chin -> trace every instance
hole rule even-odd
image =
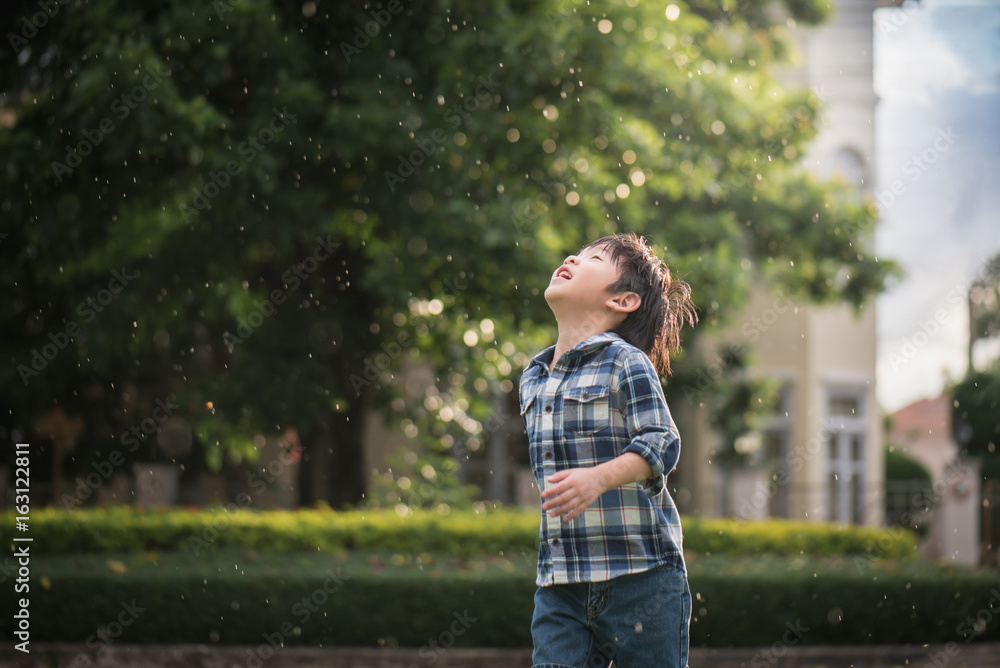
[[[551,306],[555,303],[560,302],[565,302],[568,296],[556,287],[551,285],[543,292],[547,303]]]
[[[550,283],[545,289],[544,294],[547,298],[560,294],[561,290],[559,285],[554,283]]]

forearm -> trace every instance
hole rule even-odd
[[[653,470],[651,466],[641,455],[631,452],[626,452],[612,460],[600,464],[595,467],[595,473],[606,491],[618,488],[626,484],[643,481],[653,476]]]
[[[640,455],[632,452],[627,452],[614,459],[595,466],[560,470],[548,477],[547,482],[554,483],[540,494],[543,500],[542,509],[552,515],[564,515],[564,521],[572,520],[593,504],[596,499],[603,493],[630,483],[643,481],[653,475],[653,470],[649,463]]]

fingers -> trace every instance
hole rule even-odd
[[[571,520],[583,513],[592,502],[575,490],[570,489],[556,496],[543,504],[542,509],[550,516],[566,515],[563,519],[567,521]]]
[[[543,509],[548,509],[567,505],[576,499],[577,495],[570,490],[568,490],[553,497],[543,504]]]
[[[552,510],[551,514],[557,515],[565,512],[575,505],[578,499],[578,495],[571,487],[570,489],[562,490],[542,505],[543,510]]]
[[[567,514],[563,517],[563,521],[567,522],[574,519],[583,513],[586,508],[586,503],[582,503],[578,505]]]
[[[541,496],[546,497],[560,494],[572,487],[572,481],[564,480],[569,473],[568,471],[561,471],[548,478],[547,481],[551,483],[557,483],[542,492]]]

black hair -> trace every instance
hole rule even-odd
[[[680,350],[680,330],[685,325],[693,327],[698,320],[695,306],[691,299],[691,288],[686,282],[672,278],[669,268],[651,249],[644,238],[630,232],[604,237],[588,244],[583,249],[598,248],[607,250],[620,273],[619,279],[606,288],[611,292],[634,291],[641,299],[640,307],[628,314],[624,320],[614,331],[626,341],[644,352],[661,374],[670,375],[670,354]]]

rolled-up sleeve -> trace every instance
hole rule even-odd
[[[680,438],[669,411],[656,371],[648,357],[640,352],[631,352],[621,359],[618,375],[617,407],[623,412],[624,423],[629,435],[630,441],[623,451],[639,454],[650,464],[653,472],[651,477],[643,481],[642,486],[649,497],[655,497],[663,491],[666,476],[677,466],[680,450]]]

